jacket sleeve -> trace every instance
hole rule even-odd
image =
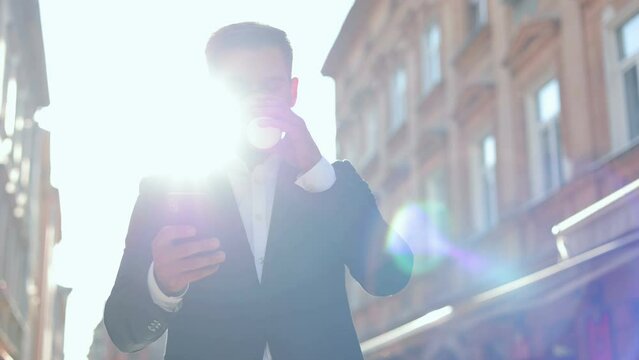
[[[175,314],[162,309],[152,301],[147,284],[147,273],[152,260],[151,249],[151,243],[160,226],[154,221],[152,196],[145,193],[144,189],[145,185],[144,180],[140,186],[140,192],[132,213],[126,238],[125,247],[114,286],[106,302],[104,310],[104,322],[109,336],[119,350],[125,352],[134,352],[142,349],[159,338],[167,328],[169,319]]]
[[[391,229],[381,215],[374,196],[368,185],[357,173],[351,164],[347,161],[335,162],[336,178],[339,195],[343,200],[346,211],[344,215],[345,222],[345,243],[344,254],[345,262],[351,274],[369,294],[379,296],[386,296],[394,294],[402,290],[410,280],[413,266],[413,255],[407,243],[396,233]]]

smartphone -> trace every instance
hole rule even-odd
[[[197,192],[172,192],[166,194],[162,214],[162,221],[164,225],[189,225],[195,227],[197,231],[196,236],[186,239],[182,239],[185,241],[209,237],[213,235],[212,222],[213,218],[212,207],[212,201],[209,194]]]

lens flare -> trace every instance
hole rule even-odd
[[[409,271],[410,262],[407,261],[406,257],[399,253],[399,236],[409,244],[414,255],[414,261],[413,274],[418,275],[433,271],[446,260],[452,260],[457,267],[472,274],[500,269],[490,269],[489,263],[486,259],[453,244],[448,237],[448,212],[445,204],[434,202],[427,202],[423,204],[417,203],[410,203],[401,208],[394,217],[386,239],[386,250],[394,255],[396,264],[401,268]]]
[[[433,216],[428,211],[428,207],[417,203],[413,203],[405,206],[401,209],[392,220],[390,228],[386,238],[386,250],[394,255],[395,262],[402,269],[409,272],[410,263],[403,254],[399,254],[399,241],[400,237],[408,243],[413,253],[414,257],[413,273],[417,275],[432,271],[441,263],[450,252],[450,248],[442,230],[436,223]]]

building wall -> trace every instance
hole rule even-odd
[[[406,290],[392,298],[378,299],[369,297],[354,283],[349,290],[356,325],[361,339],[367,339],[439,307],[555,263],[559,257],[556,240],[550,227],[639,177],[638,139],[616,135],[630,120],[625,112],[624,91],[620,78],[617,31],[624,22],[639,13],[639,0],[487,0],[486,24],[472,28],[469,0],[417,0],[395,1],[357,1],[322,71],[336,80],[338,157],[349,159],[369,183],[387,219],[401,225],[398,214],[419,214],[427,236],[408,238],[417,257],[414,276]],[[535,93],[552,78],[559,82],[560,109],[558,123],[559,161],[563,177],[554,189],[538,192],[535,185],[544,181],[538,167],[539,140],[535,126]],[[481,139],[493,134],[496,145],[496,220],[484,227],[474,225],[486,214],[485,192],[476,176]],[[441,80],[425,92],[422,88],[423,56],[420,47],[423,34],[433,21],[441,25]],[[407,72],[407,120],[397,132],[389,131],[392,105],[390,95],[394,70],[403,63]],[[443,172],[445,181],[433,191],[427,189],[431,175]],[[374,118],[380,131],[370,146],[365,132]],[[445,222],[433,220],[444,213]],[[377,117],[365,115],[372,108]],[[433,244],[434,235],[442,240]],[[422,206],[420,212],[410,205]]]
[[[61,240],[60,225],[60,208],[57,190],[50,185],[49,134],[38,126],[34,119],[37,110],[49,104],[47,81],[38,2],[34,0],[15,1],[9,0],[0,0],[0,359],[61,359],[60,331],[64,326],[64,307],[67,291],[53,286],[48,277],[52,247]]]

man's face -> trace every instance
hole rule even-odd
[[[290,77],[290,71],[281,50],[276,47],[262,47],[253,49],[241,48],[229,50],[221,56],[215,68],[216,79],[224,81],[224,85],[236,95],[245,109],[252,116],[259,116],[260,108],[267,104],[291,108],[295,104],[297,96],[297,88],[298,80]]]

